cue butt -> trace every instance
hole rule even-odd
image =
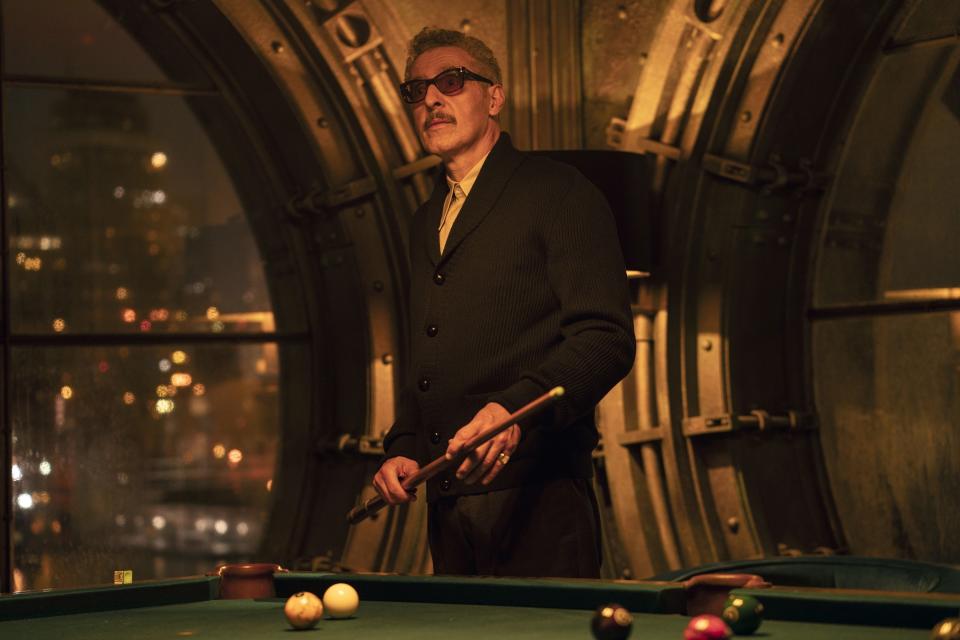
[[[358,523],[371,516],[378,511],[383,508],[386,504],[382,497],[378,495],[369,499],[362,504],[351,509],[347,516],[347,522],[352,525]]]

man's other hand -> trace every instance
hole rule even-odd
[[[394,505],[406,503],[416,500],[415,490],[408,492],[402,485],[402,481],[417,472],[420,467],[416,461],[402,456],[388,458],[382,465],[374,477],[373,482],[375,488],[387,504]]]

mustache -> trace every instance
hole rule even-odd
[[[424,129],[429,128],[434,122],[439,121],[450,123],[456,123],[456,119],[451,115],[443,113],[438,111],[439,112],[434,112],[428,115],[426,122],[424,124]]]

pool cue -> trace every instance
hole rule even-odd
[[[517,422],[538,412],[550,405],[564,393],[563,387],[557,386],[521,408],[487,430],[476,435],[466,443],[457,455],[450,459],[442,456],[434,460],[404,480],[402,485],[405,490],[409,491],[447,469],[460,464],[469,454]],[[352,525],[357,524],[386,506],[384,499],[378,494],[351,510],[347,515],[347,522]]]

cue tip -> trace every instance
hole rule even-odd
[[[561,386],[557,386],[550,390],[549,393],[550,396],[556,398],[563,396],[566,390]]]

